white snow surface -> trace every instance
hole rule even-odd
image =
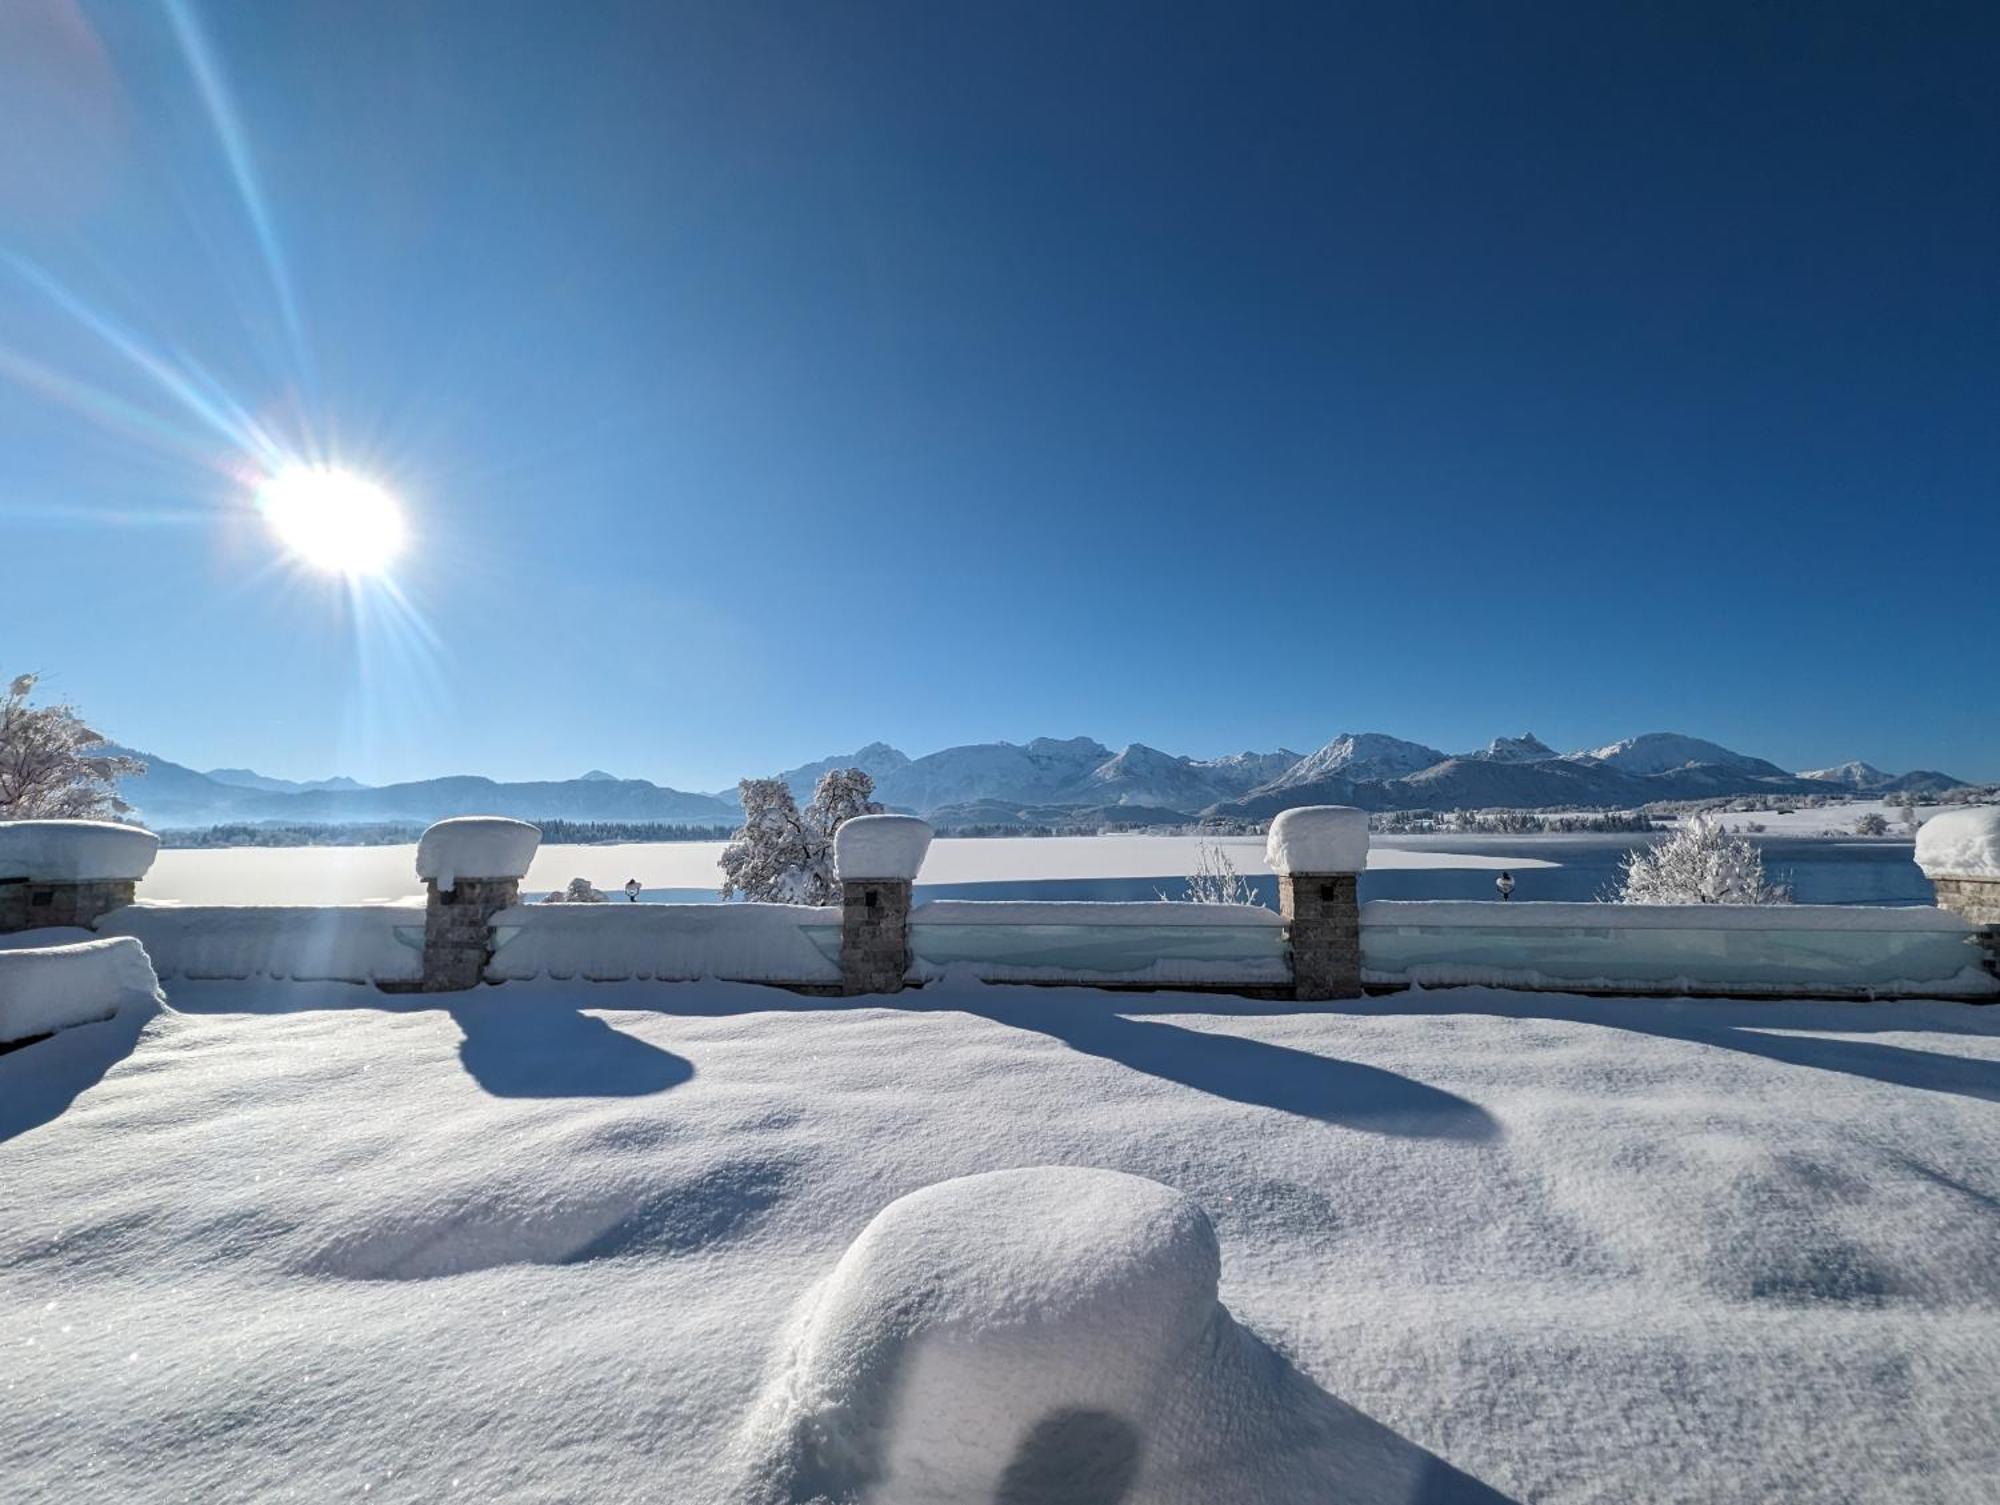
[[[1285,1395],[1258,1476],[1223,1470],[1183,1488],[1203,1501],[1620,1500],[1982,1503],[1999,1471],[2000,1011],[1948,1004],[1855,1005],[1581,999],[1454,989],[1315,1008],[946,984],[889,1001],[811,999],[733,984],[521,984],[432,1000],[337,984],[168,984],[173,1011],[79,1026],[0,1058],[0,1345],[5,1352],[0,1491],[10,1499],[652,1500],[733,1505],[784,1489],[791,1476],[755,1443],[821,1290],[866,1227],[901,1197],[958,1176],[1044,1164],[1119,1170],[1173,1187],[1206,1212],[1220,1242],[1219,1298],[1241,1335],[1245,1396]],[[1140,1433],[1139,1468],[1182,1447],[1172,1409],[1038,1421],[979,1500],[1063,1499],[1036,1470],[1084,1439],[1110,1500],[1127,1427]],[[961,1456],[908,1387],[889,1425],[896,1460]],[[990,1272],[1020,1270],[995,1229],[965,1256]],[[971,1360],[943,1357],[956,1386]]]
[[[695,904],[631,904],[614,901],[603,905],[526,905],[503,911],[493,918],[496,950],[487,975],[491,980],[580,979],[589,981],[718,979],[751,982],[838,983],[841,909],[772,903]]]
[[[110,1019],[122,1009],[152,1010],[160,1000],[158,980],[143,947],[135,940],[124,938],[82,941],[38,947],[0,948],[0,1044],[17,1041],[76,1025]]]
[[[469,816],[442,820],[427,828],[416,848],[415,871],[418,879],[435,882],[441,891],[451,892],[458,879],[519,879],[526,875],[534,859],[541,837],[540,829],[526,822],[501,817]]]
[[[421,951],[425,920],[423,901],[310,907],[268,905],[187,906],[141,901],[105,916],[97,925],[100,934],[133,936],[143,943],[161,977],[168,979],[382,982],[414,981],[421,975]]]
[[[101,820],[52,820],[0,821],[0,879],[29,878],[61,883],[142,879],[151,867],[160,842],[155,833],[131,826]]]
[[[920,872],[932,840],[932,826],[918,817],[894,814],[873,814],[853,817],[841,823],[834,835],[835,870],[842,880],[914,880]]]
[[[2000,806],[1980,806],[1951,810],[1928,819],[1917,829],[1915,860],[1927,877],[1953,876],[2000,879]]]
[[[1311,806],[1284,811],[1271,822],[1267,836],[1266,861],[1273,873],[1358,874],[1368,866],[1369,852],[1368,816],[1364,810],[1344,806]]]

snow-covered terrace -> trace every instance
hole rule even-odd
[[[0,1495],[25,1500],[799,1500],[828,1477],[794,1442],[829,1397],[787,1386],[814,1293],[872,1217],[897,1198],[948,1178],[1036,1164],[1106,1167],[1178,1187],[1205,1211],[1219,1241],[1221,1308],[1157,1410],[1022,1431],[937,1378],[936,1355],[861,1326],[863,1366],[927,1377],[890,1391],[859,1440],[872,1502],[989,1501],[1988,1500],[1999,1470],[2000,1014],[1970,1006],[1604,1000],[1466,988],[1320,1006],[942,982],[892,1000],[810,998],[746,984],[518,983],[440,999],[395,998],[360,984],[168,983],[167,999],[0,1056]],[[1002,1353],[982,1375],[1054,1413],[1088,1398],[1043,1391]],[[1008,1273],[1023,1255],[993,1227],[961,1241],[966,1262]]]

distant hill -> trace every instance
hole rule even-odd
[[[236,822],[279,822],[295,824],[337,824],[409,821],[426,823],[453,815],[496,814],[531,820],[542,819],[723,823],[734,819],[735,809],[715,797],[663,788],[642,780],[601,778],[511,783],[464,775],[371,787],[328,787],[276,790],[226,782],[147,752],[119,749],[147,765],[146,773],[120,781],[121,795],[153,826],[197,826]]]
[[[881,741],[779,773],[802,802],[827,769],[857,766],[868,772],[885,807],[926,814],[942,827],[1079,827],[1187,823],[1204,816],[1255,822],[1300,805],[1337,802],[1370,809],[1631,808],[1654,802],[1751,795],[1778,798],[1817,794],[1926,795],[1961,786],[1961,781],[1928,769],[1895,776],[1858,760],[1798,775],[1702,738],[1660,731],[1560,754],[1530,733],[1496,738],[1484,749],[1459,755],[1380,732],[1347,732],[1305,755],[1283,749],[1200,759],[1134,743],[1116,751],[1088,737],[966,744],[914,758]],[[124,795],[150,824],[173,827],[258,822],[312,825],[429,821],[459,814],[493,813],[533,820],[726,824],[741,816],[735,792],[686,792],[593,769],[573,779],[509,783],[465,774],[370,788],[345,777],[297,783],[234,767],[202,773],[151,754],[131,753],[149,766],[146,774],[123,782]]]

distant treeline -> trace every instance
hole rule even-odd
[[[222,824],[197,828],[167,828],[159,831],[162,847],[193,848],[401,845],[416,842],[426,828],[426,823],[383,822],[347,824]],[[547,845],[726,840],[734,834],[734,826],[671,824],[651,822],[585,822],[556,819],[536,822]]]
[[[1371,818],[1371,829],[1391,834],[1438,833],[1507,834],[1558,833],[1613,833],[1650,832],[1656,828],[1653,819],[1644,811],[1579,812],[1479,811],[1419,811],[1384,812]]]

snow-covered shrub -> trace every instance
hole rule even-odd
[[[107,740],[84,724],[67,703],[35,707],[26,704],[38,676],[26,673],[13,679],[0,699],[0,819],[87,818],[123,814],[131,809],[116,793],[117,778],[144,773],[146,765],[128,756],[103,752]]]
[[[587,878],[577,877],[570,880],[566,890],[549,894],[540,902],[547,903],[589,903],[594,904],[607,902],[605,894],[591,885]]]
[[[1883,836],[1888,832],[1888,822],[1882,814],[1871,811],[1863,814],[1855,821],[1855,834],[1866,836]]]
[[[1623,879],[1615,898],[1620,902],[1635,904],[1765,904],[1790,902],[1789,889],[1766,881],[1760,854],[1749,841],[1733,836],[1716,816],[1705,812],[1687,816],[1672,837],[1652,848],[1629,851],[1621,861]]]
[[[1217,844],[1204,840],[1198,844],[1194,869],[1184,880],[1187,890],[1179,902],[1257,906],[1261,903],[1248,882],[1237,870],[1226,852]],[[1170,898],[1162,891],[1160,898]]]
[[[720,892],[725,899],[741,896],[753,901],[822,905],[838,902],[841,890],[834,868],[833,836],[843,822],[854,816],[881,812],[872,799],[872,777],[859,768],[829,770],[819,779],[812,802],[801,812],[783,779],[742,779],[738,788],[746,818],[718,860],[725,876]]]

